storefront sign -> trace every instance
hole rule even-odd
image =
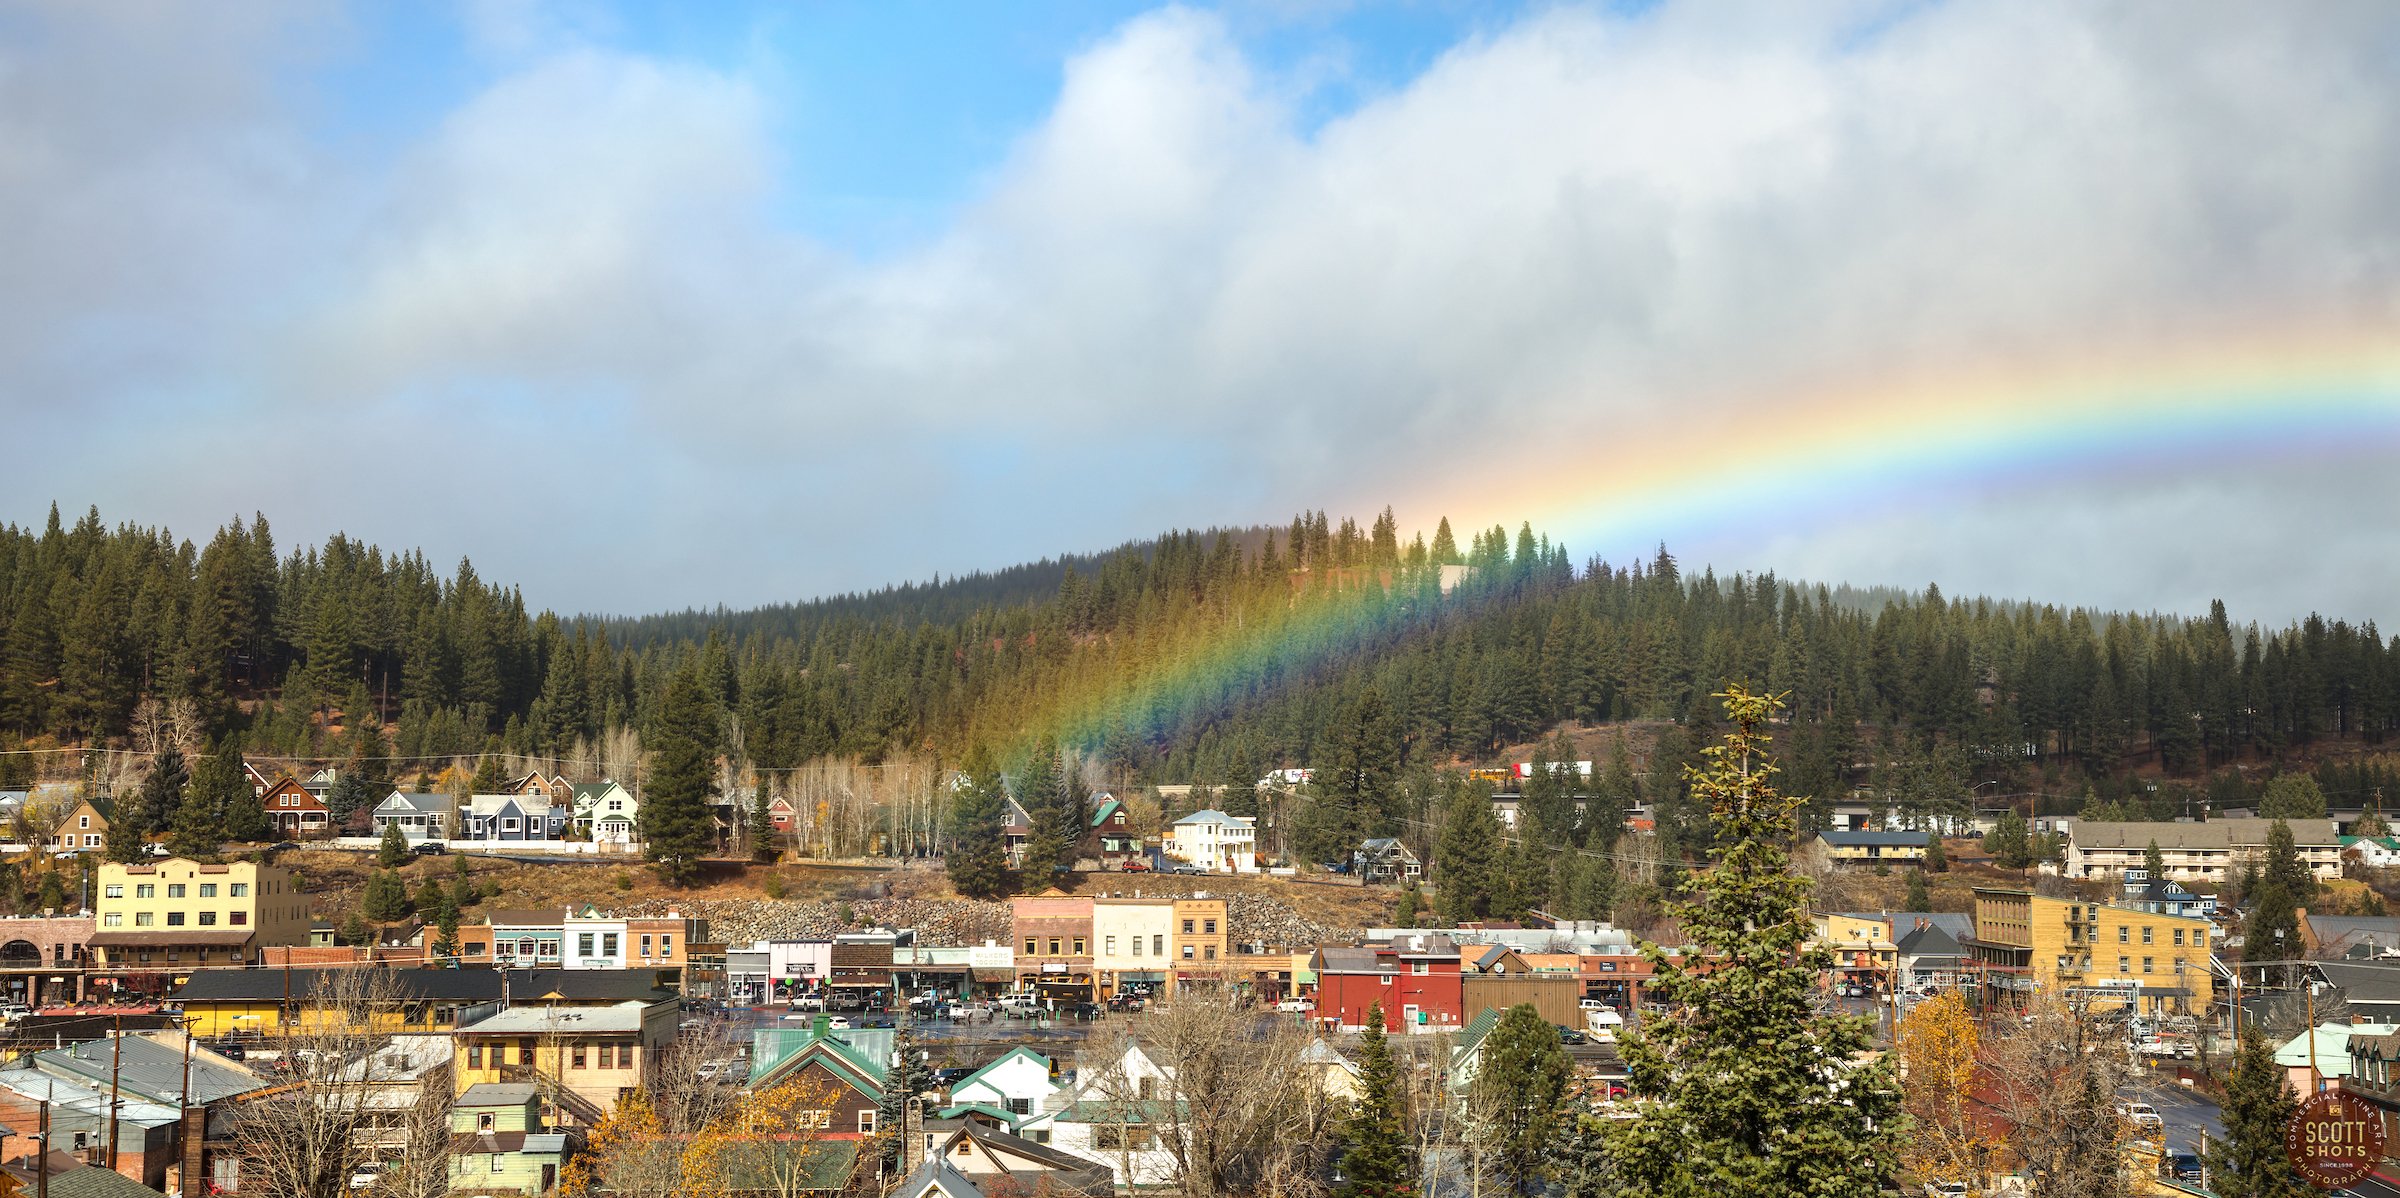
[[[2322,1091],[2307,1098],[2287,1127],[2285,1142],[2289,1162],[2302,1179],[2317,1188],[2331,1190],[2349,1186],[2367,1177],[2383,1156],[2386,1136],[2376,1109],[2341,1091]]]

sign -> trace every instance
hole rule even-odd
[[[2306,1098],[2287,1127],[2285,1141],[2288,1161],[2303,1180],[2316,1188],[2330,1190],[2349,1186],[2368,1176],[2383,1156],[2386,1138],[2378,1111],[2364,1102],[2341,1091],[2323,1091]]]

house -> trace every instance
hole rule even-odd
[[[1143,856],[1145,848],[1142,838],[1135,834],[1128,812],[1123,802],[1111,795],[1096,795],[1082,855],[1099,861],[1102,868],[1119,868],[1125,861]]]
[[[2041,896],[2023,889],[1974,888],[1975,934],[1964,944],[1986,986],[1985,1001],[2018,1003],[2029,993],[2076,989],[2087,995],[2122,994],[2124,1009],[2145,1014],[2195,1014],[2207,1011],[2213,999],[2214,977],[2209,941],[2215,929],[2208,920],[2165,915],[2113,905]]]
[[[1180,1180],[1181,1171],[1171,1138],[1178,1123],[1172,1071],[1157,1064],[1138,1043],[1128,1043],[1116,1054],[1079,1059],[1076,1089],[1062,1101],[1027,1120],[1016,1133],[1076,1157],[1107,1165],[1118,1191],[1164,1187]]]
[[[1896,940],[1896,963],[1899,984],[1905,987],[1943,986],[1948,987],[1964,985],[1969,975],[1968,958],[1955,936],[1943,926],[1920,919]]]
[[[332,833],[330,812],[323,799],[287,775],[272,785],[261,798],[268,819],[277,836],[291,839],[323,837]]]
[[[1048,1099],[1062,1089],[1054,1079],[1055,1067],[1051,1059],[1025,1046],[1016,1046],[949,1088],[950,1105],[983,1105],[1005,1112],[1017,1119],[1041,1110]]]
[[[807,1029],[762,1028],[754,1031],[750,1088],[756,1093],[799,1078],[824,1095],[818,1123],[828,1139],[865,1139],[876,1134],[879,1105],[893,1050],[893,1032],[888,1029],[832,1030],[828,1016],[818,1015]]]
[[[2400,972],[2389,967],[2389,962],[2368,962],[2320,960],[2314,966],[2317,974],[2339,989],[2354,1018],[2373,1022],[2400,1025]]]
[[[1454,1031],[1465,1024],[1460,954],[1453,940],[1440,934],[1408,933],[1381,944],[1358,947],[1324,947],[1317,950],[1310,964],[1317,981],[1315,1016],[1320,1022],[1347,1032],[1363,1029],[1370,1011],[1379,1007],[1386,1031],[1430,1032]]]
[[[564,806],[555,806],[536,796],[492,795],[473,795],[460,813],[460,827],[453,838],[479,842],[556,842],[563,839],[571,821],[571,810]]]
[[[2283,821],[2292,833],[2300,859],[2322,880],[2339,877],[2342,847],[2336,823],[2330,819],[2274,820],[2220,817],[2203,823],[2075,822],[2066,829],[2065,876],[2085,878],[2143,868],[2149,845],[2157,843],[2167,879],[2222,882],[2239,873],[2244,863],[2263,860],[2273,824]]]
[[[964,1119],[955,1127],[928,1134],[927,1165],[942,1164],[971,1182],[986,1198],[1032,1198],[1039,1194],[1080,1195],[1086,1198],[1110,1198],[1114,1193],[1114,1173],[1107,1165],[987,1125],[982,1120]],[[910,1189],[916,1174],[896,1194],[922,1193]]]
[[[112,806],[107,799],[87,795],[79,797],[54,826],[46,841],[48,847],[61,852],[96,852],[104,848]]]
[[[2301,928],[2304,946],[2310,958],[2318,960],[2359,960],[2387,957],[2400,957],[2400,917],[2332,916],[2303,911]]]
[[[575,784],[570,790],[568,800],[572,808],[574,826],[602,848],[629,850],[636,844],[638,803],[634,795],[619,783],[605,780],[599,783]]]
[[[1480,1066],[1481,1049],[1504,1014],[1502,1010],[1486,1009],[1475,1016],[1457,1035],[1451,1044],[1448,1082],[1454,1093],[1464,1093],[1471,1089]]]
[[[510,780],[501,786],[501,793],[546,799],[552,806],[567,803],[574,789],[563,775],[545,776],[537,771]]]
[[[1896,946],[1891,938],[1892,928],[1887,920],[1879,917],[1829,913],[1812,915],[1815,931],[1812,942],[1834,953],[1836,973],[1841,980],[1880,985],[1888,982],[1893,971]]]
[[[449,1172],[452,1191],[476,1192],[511,1191],[540,1195],[554,1189],[568,1152],[566,1134],[549,1130],[540,1115],[541,1088],[533,1082],[480,1083],[459,1094],[452,1104]]]
[[[1398,838],[1372,838],[1364,841],[1354,857],[1356,875],[1366,882],[1400,882],[1417,880],[1423,875],[1422,861]]]
[[[1255,853],[1256,827],[1252,817],[1230,815],[1216,809],[1205,809],[1178,819],[1169,829],[1164,848],[1167,855],[1211,872],[1230,873],[1257,873]]]
[[[13,1191],[20,1198],[45,1193],[50,1198],[163,1198],[158,1189],[141,1183],[116,1170],[90,1166],[63,1152],[54,1150],[36,1157],[34,1153],[12,1154],[0,1168],[11,1180]]]
[[[599,1005],[558,1005],[529,998],[464,1024],[456,1029],[455,1082],[462,1094],[477,1085],[548,1079],[556,1085],[556,1113],[573,1126],[592,1127],[626,1095],[642,1087],[644,1074],[675,1039],[679,1010],[672,995],[650,1000],[635,998]]]
[[[2344,859],[2355,859],[2363,866],[2380,869],[2400,866],[2400,836],[2365,837],[2346,835],[2339,839]]]
[[[2124,871],[2120,904],[2136,910],[2182,917],[2208,918],[2215,913],[2217,902],[2213,896],[2197,895],[2171,879],[2148,879],[2146,869],[2137,868]]]
[[[95,972],[117,989],[155,992],[170,988],[175,980],[201,966],[258,964],[263,946],[301,946],[308,942],[310,921],[307,900],[290,871],[253,862],[202,864],[179,857],[144,864],[104,863],[99,870],[99,897],[94,910],[98,925],[89,942],[96,955]]]
[[[274,784],[276,779],[246,760],[241,764],[244,779],[253,791],[254,795],[263,797]]]
[[[405,838],[410,841],[447,839],[456,826],[456,799],[446,794],[395,791],[372,809],[371,817],[374,834],[380,836],[388,826],[399,825]]]
[[[1361,1069],[1323,1039],[1312,1039],[1298,1057],[1307,1076],[1313,1078],[1320,1096],[1346,1109],[1349,1104],[1358,1100],[1365,1093]]]
[[[2274,1052],[2276,1064],[2286,1070],[2287,1081],[2294,1092],[2304,1098],[2318,1091],[2336,1088],[2350,1075],[2353,1062],[2349,1052],[2349,1041],[2352,1036],[2388,1036],[2400,1031],[2400,1026],[2382,1023],[2343,1024],[2325,1023],[2294,1035]]]
[[[1028,812],[1013,796],[1003,794],[1002,834],[1006,855],[1012,869],[1021,868],[1026,846],[1033,830],[1033,822]]]
[[[927,1159],[898,1184],[886,1198],[986,1198],[975,1183],[950,1165],[946,1155],[929,1155]]]
[[[1922,866],[1926,854],[1929,834],[1923,831],[1845,831],[1828,829],[1817,834],[1816,839],[1831,863],[1842,866],[1886,866],[1896,864]]]
[[[19,1066],[0,1069],[0,1146],[11,1161],[36,1150],[36,1136],[44,1126],[43,1110],[46,1104],[49,1145],[83,1164],[100,1166],[154,1189],[164,1189],[167,1172],[178,1159],[180,1115],[176,1106],[112,1091],[106,1078],[93,1082],[58,1076]]]

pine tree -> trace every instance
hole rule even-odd
[[[651,775],[638,815],[646,853],[664,882],[683,887],[699,879],[701,862],[713,845],[709,800],[718,793],[716,762],[718,719],[717,707],[696,675],[687,670],[678,674],[662,699],[651,740],[655,752]]]
[[[377,923],[389,923],[405,918],[410,912],[405,882],[395,870],[377,870],[371,874],[364,891],[361,908],[366,918]]]
[[[2316,1192],[2293,1173],[2285,1148],[2285,1130],[2298,1110],[2298,1099],[2288,1085],[2285,1069],[2275,1062],[2273,1047],[2254,1025],[2245,1027],[2228,1080],[2222,1111],[2225,1133],[2212,1142],[2207,1158],[2212,1185],[2219,1198],[2303,1198]]]
[[[1871,1046],[1871,1019],[1815,1012],[1811,1001],[1817,979],[1834,964],[1829,950],[1810,946],[1809,880],[1792,870],[1786,847],[1795,836],[1797,800],[1776,793],[1762,731],[1781,704],[1732,683],[1723,696],[1733,727],[1690,777],[1692,796],[1707,806],[1718,827],[1711,865],[1685,887],[1693,898],[1670,906],[1692,945],[1681,958],[1644,945],[1655,972],[1653,988],[1670,1009],[1620,1041],[1635,1093],[1655,1100],[1641,1115],[1609,1132],[1627,1186],[1634,1191],[1669,1198],[1778,1198],[1782,1195],[1872,1193],[1895,1186],[1900,1097],[1887,1062],[1855,1064]]]
[[[2293,833],[2285,820],[2276,819],[2270,827],[2264,856],[2267,878],[2281,886],[2294,902],[2304,905],[2314,897],[2316,882],[2313,871],[2300,858]]]
[[[891,1045],[892,1056],[878,1102],[877,1135],[878,1147],[885,1175],[892,1176],[901,1169],[905,1149],[899,1137],[908,1125],[906,1117],[907,1102],[938,1086],[923,1050],[904,1026],[894,1034]]]
[[[194,784],[176,807],[168,838],[170,850],[178,856],[192,858],[215,855],[228,838],[221,800],[224,788],[220,781],[212,778],[207,785]],[[257,800],[247,786],[241,785],[238,776],[234,779],[234,788],[239,794],[251,795],[254,807]]]
[[[1422,899],[1417,886],[1411,885],[1403,890],[1397,904],[1395,915],[1395,926],[1406,928],[1416,927],[1422,915]]]
[[[447,894],[441,883],[429,874],[421,880],[412,902],[413,909],[424,914],[438,911],[447,901]]]
[[[771,862],[780,857],[780,847],[770,805],[772,798],[772,787],[762,778],[752,797],[751,808],[747,815],[749,848],[752,860]]]
[[[1470,1108],[1483,1149],[1520,1193],[1534,1192],[1542,1180],[1544,1159],[1570,1116],[1565,1102],[1571,1065],[1557,1032],[1531,1003],[1510,1007],[1484,1039],[1470,1091]]]
[[[1015,796],[1031,821],[1019,869],[1029,888],[1038,889],[1048,885],[1053,873],[1068,866],[1074,843],[1074,829],[1064,826],[1063,781],[1055,746],[1044,742],[1036,750],[1019,780]]]
[[[469,782],[469,794],[499,794],[510,780],[500,759],[495,755],[486,755],[479,759],[477,767]]]
[[[1946,872],[1947,868],[1946,854],[1940,834],[1936,832],[1928,832],[1926,850],[1923,862],[1923,870],[1929,872]]]
[[[1922,912],[1931,910],[1931,901],[1923,871],[1912,871],[1909,875],[1906,893],[1902,905],[1904,909],[1913,912]]]
[[[1339,1198],[1409,1198],[1416,1193],[1417,1169],[1405,1122],[1405,1098],[1401,1078],[1386,1041],[1381,1003],[1373,1005],[1358,1047],[1359,1095],[1343,1126],[1341,1167],[1346,1180],[1336,1193]]]
[[[2166,880],[2166,871],[2163,859],[2163,853],[2157,841],[2153,839],[2147,843],[2144,858],[2145,877],[2152,883],[2158,883]]]
[[[339,775],[325,796],[330,818],[337,828],[347,825],[349,821],[361,808],[372,807],[376,801],[368,788],[368,781],[351,770],[345,769]]]
[[[470,868],[464,855],[453,857],[452,877],[448,890],[447,899],[452,907],[462,910],[477,904],[478,894],[472,881]]]
[[[240,772],[238,752],[228,740],[220,749],[233,762],[230,772],[215,780],[205,789],[195,785],[194,801],[202,802],[207,810],[218,814],[223,838],[241,843],[256,843],[268,840],[274,830],[259,795],[244,779]]]
[[[2266,785],[2257,807],[2260,818],[2279,819],[2322,819],[2327,817],[2328,803],[2325,793],[2314,777],[2305,773],[2283,773],[2273,778]]]
[[[458,935],[460,914],[457,906],[448,895],[443,895],[436,909],[436,933],[430,947],[433,964],[440,968],[458,968],[460,948]]]
[[[406,842],[405,835],[397,822],[391,822],[386,825],[379,842],[377,852],[378,864],[385,869],[395,869],[405,864],[409,857],[410,850]]]
[[[1985,834],[1983,844],[1986,851],[1992,854],[1995,865],[2002,869],[2019,870],[2027,868],[2031,861],[2027,824],[2023,817],[2012,810],[2002,813],[1991,830]]]
[[[1504,849],[1501,826],[1481,786],[1470,785],[1459,788],[1452,799],[1433,861],[1437,908],[1444,923],[1452,926],[1482,916],[1489,908],[1495,872]]]
[[[341,926],[340,937],[343,942],[352,946],[365,946],[373,940],[373,931],[361,911],[354,910]]]
[[[954,888],[962,895],[973,898],[998,898],[1007,888],[1007,865],[1003,840],[1004,809],[1000,781],[985,761],[971,764],[951,796],[949,837],[944,863]]]

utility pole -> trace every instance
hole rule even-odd
[[[122,1014],[113,1017],[114,1030],[111,1039],[112,1046],[108,1138],[108,1166],[113,1170],[117,1166],[120,1115],[121,1111],[120,1083],[122,1030]]]
[[[48,1184],[49,1170],[47,1166],[47,1159],[50,1153],[50,1102],[46,1096],[39,1104],[39,1132],[37,1136],[38,1153],[35,1162],[37,1198],[48,1198]]]

